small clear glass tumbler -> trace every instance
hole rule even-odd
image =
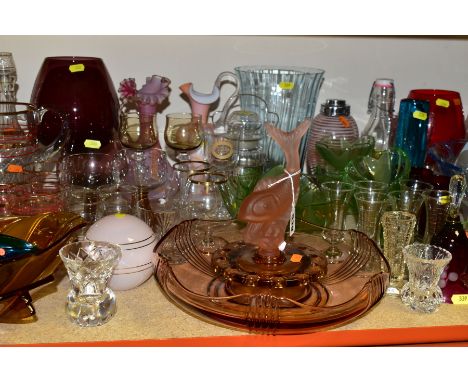
[[[416,311],[424,313],[430,313],[435,312],[444,300],[443,294],[438,284],[441,275],[445,267],[451,260],[452,256],[450,252],[440,247],[427,244],[414,243],[405,247],[403,253],[409,272],[409,280],[403,287],[401,291],[401,297],[404,304]]]
[[[108,286],[109,280],[122,255],[120,247],[110,243],[98,241],[87,241],[83,240],[68,244],[60,249],[59,254],[67,270],[72,288],[67,295],[66,312],[71,321],[83,327],[99,326],[107,322],[116,314],[116,300],[114,292]]]

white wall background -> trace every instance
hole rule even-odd
[[[185,82],[193,82],[197,91],[210,92],[217,74],[227,70],[233,71],[235,66],[257,64],[304,66],[325,69],[325,79],[319,94],[318,105],[329,98],[345,99],[351,106],[351,112],[362,130],[368,118],[367,105],[370,88],[375,79],[381,77],[394,78],[397,98],[396,108],[398,112],[399,100],[406,97],[410,89],[423,88],[436,88],[460,91],[462,101],[468,111],[468,38],[390,37],[260,36],[56,36],[0,36],[0,51],[9,51],[13,53],[17,68],[19,89],[17,94],[18,100],[29,101],[35,78],[45,57],[66,55],[99,57],[103,59],[117,89],[120,81],[125,78],[134,77],[139,88],[144,82],[145,77],[154,74],[164,75],[172,80],[169,107],[157,116],[160,129],[164,127],[164,117],[166,113],[177,111],[189,111],[189,106],[180,96],[179,85]],[[231,90],[226,86],[223,92],[223,100]]]

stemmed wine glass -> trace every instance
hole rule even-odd
[[[201,120],[201,116],[197,114],[187,113],[171,113],[166,116],[166,124],[164,134],[165,141],[168,146],[178,152],[176,156],[176,161],[190,161],[189,152],[198,148],[203,143],[203,132]]]
[[[96,212],[99,198],[97,188],[101,186],[109,186],[117,184],[120,179],[120,172],[115,159],[113,155],[98,152],[96,153],[81,153],[63,156],[58,163],[58,177],[61,187],[66,188],[67,197],[66,200],[66,209],[77,213],[90,223],[96,221]]]
[[[327,228],[323,231],[322,236],[331,245],[325,252],[329,263],[335,263],[340,262],[340,258],[342,255],[342,251],[338,246],[344,239],[343,226],[344,228],[344,213],[350,198],[353,192],[354,188],[352,184],[340,181],[323,182],[321,186],[325,193],[330,204],[329,219],[327,222]]]
[[[214,236],[212,230],[216,225],[215,221],[230,219],[230,216],[224,206],[223,200],[219,188],[220,186],[227,181],[227,176],[221,173],[207,172],[192,173],[188,178],[187,210],[191,219],[195,218],[200,220],[200,230],[193,236],[198,239],[196,245],[199,250],[206,254],[212,253],[217,249],[224,246],[226,243],[224,239]]]

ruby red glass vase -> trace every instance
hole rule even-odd
[[[114,152],[121,147],[118,137],[118,115],[119,103],[113,83],[102,59],[93,57],[65,57],[46,57],[41,67],[34,85],[31,97],[31,102],[39,106],[47,107],[64,114],[68,130],[68,140],[64,148],[65,154],[69,154],[98,151],[108,153]],[[46,144],[53,141],[60,132],[55,124],[47,124],[39,134],[42,143]]]

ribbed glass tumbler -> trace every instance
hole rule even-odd
[[[392,295],[399,295],[401,286],[403,282],[405,267],[403,256],[403,248],[411,243],[413,239],[414,228],[416,223],[416,216],[412,213],[401,211],[388,211],[383,214],[381,221],[384,239],[384,255],[390,265],[391,271],[390,284],[387,290],[387,294]]]
[[[279,128],[285,131],[291,131],[306,118],[313,118],[315,110],[317,98],[325,71],[321,69],[301,67],[246,66],[234,68],[240,80],[240,93],[255,94],[268,104],[268,112],[273,112],[279,115]],[[270,165],[280,164],[284,163],[284,155],[281,149],[271,138],[266,136],[265,151]],[[300,146],[301,169],[304,163],[306,154],[306,136],[303,137]],[[264,106],[259,100],[257,113],[265,120],[264,116],[265,110]],[[243,102],[241,97],[241,107]]]

